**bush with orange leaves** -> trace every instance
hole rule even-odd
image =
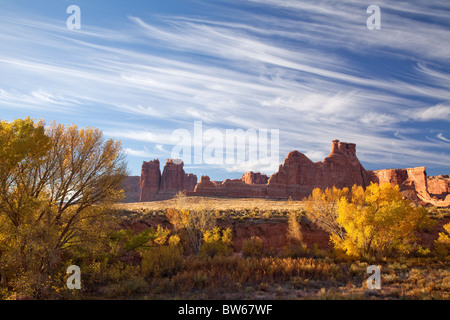
[[[195,207],[190,209],[186,209],[183,204],[184,196],[183,194],[177,194],[178,208],[168,208],[167,211],[166,216],[174,227],[175,231],[180,233],[182,240],[185,240],[194,254],[199,254],[203,241],[203,235],[214,228],[216,224],[216,213],[212,210],[209,207],[205,202],[201,202]]]

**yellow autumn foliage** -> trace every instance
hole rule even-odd
[[[361,186],[354,186],[351,193],[351,200],[343,196],[338,202],[338,212],[337,223],[345,229],[345,235],[343,239],[336,234],[332,234],[331,239],[337,249],[343,250],[349,255],[360,257],[364,255],[381,256],[397,252],[409,253],[416,239],[416,232],[421,228],[431,227],[432,222],[428,217],[426,209],[419,207],[414,207],[409,200],[403,198],[398,186],[393,187],[389,184],[378,185],[373,183],[364,190]]]

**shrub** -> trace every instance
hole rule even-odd
[[[152,248],[148,251],[144,252],[141,264],[143,274],[147,277],[153,276],[157,277],[164,276],[168,276],[172,275],[181,270],[183,259],[182,261],[181,248],[177,245],[170,245],[166,246],[157,246]]]
[[[200,250],[199,256],[202,258],[209,257],[213,257],[219,255],[226,256],[231,254],[232,250],[231,229],[229,228],[223,230],[219,227],[215,227],[214,229],[204,232],[203,239],[204,242]]]
[[[438,239],[434,242],[436,254],[440,257],[443,258],[448,257],[448,256],[450,252],[450,223],[446,223],[448,224],[444,225],[445,232],[443,232],[439,233],[439,235]]]
[[[242,250],[242,254],[246,257],[262,257],[263,253],[263,244],[262,240],[258,237],[256,237],[252,236],[249,240],[245,240],[243,243]]]
[[[167,217],[172,225],[174,226],[175,231],[178,231],[185,235],[186,240],[195,254],[199,253],[202,245],[203,235],[205,232],[214,228],[216,224],[216,212],[210,209],[205,202],[201,202],[194,209],[186,209],[184,196],[181,194],[177,194],[178,208],[175,209],[171,208],[167,209]]]
[[[309,255],[309,250],[306,246],[303,241],[303,237],[300,224],[298,220],[299,213],[295,211],[290,211],[289,213],[288,228],[286,237],[287,239],[287,245],[285,249],[285,254],[289,257],[301,257]]]

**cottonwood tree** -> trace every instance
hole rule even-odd
[[[16,274],[35,273],[48,274],[61,262],[61,256],[64,251],[75,246],[83,247],[92,246],[103,234],[110,217],[106,208],[123,197],[121,189],[123,180],[127,173],[125,159],[120,142],[111,139],[105,140],[101,131],[93,128],[79,129],[76,125],[68,126],[52,123],[46,129],[43,122],[35,122],[29,118],[23,120],[18,119],[10,123],[2,121],[0,126],[0,268],[8,266],[9,271]]]
[[[345,229],[337,222],[338,212],[338,201],[343,197],[349,197],[349,188],[344,188],[340,189],[335,187],[331,188],[327,188],[323,191],[319,188],[315,188],[310,196],[305,199],[305,209],[307,218],[316,224],[325,231],[331,234],[335,234],[338,238],[344,239],[345,235]]]
[[[203,201],[197,204],[192,208],[186,208],[185,197],[183,193],[176,194],[177,208],[167,208],[167,216],[170,222],[174,227],[175,231],[180,232],[182,236],[184,236],[195,254],[199,254],[203,243],[203,237],[206,232],[212,230],[216,225],[216,213],[212,210],[208,204]]]
[[[343,250],[349,255],[358,257],[365,256],[384,256],[398,252],[410,253],[416,240],[416,230],[432,227],[432,222],[428,217],[426,209],[411,205],[410,201],[403,198],[398,186],[393,186],[389,183],[381,185],[371,183],[365,190],[361,186],[352,188],[351,200],[343,196],[338,202],[338,216],[337,221],[345,230],[344,239],[334,233],[331,238],[337,248]]]

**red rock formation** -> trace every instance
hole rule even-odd
[[[185,174],[184,185],[183,184],[184,190],[189,192],[194,191],[195,187],[197,184],[197,176],[193,174],[189,173],[190,174]]]
[[[209,176],[202,176],[200,182],[195,186],[194,193],[195,195],[210,196],[216,196],[217,191],[216,190],[216,184],[210,180]]]
[[[233,180],[227,179],[220,184],[216,185],[217,193],[218,196],[228,197],[245,198],[263,198],[266,196],[267,188],[266,184],[253,184],[251,185],[247,184],[240,179],[235,179]]]
[[[123,186],[123,188],[125,195],[124,203],[139,202],[140,198],[140,177],[138,176],[127,176],[124,181]]]
[[[370,172],[372,182],[381,184],[386,183],[390,183],[393,185],[399,185],[401,192],[409,199],[419,204],[429,204],[441,207],[446,207],[450,206],[450,198],[448,186],[449,180],[446,176],[428,177],[424,166],[415,168],[397,169],[385,169],[373,171]]]
[[[425,198],[429,197],[427,190],[427,175],[424,167],[416,167],[418,168],[394,169],[386,169],[374,171],[371,172],[371,179],[373,182],[381,184],[386,183],[390,183],[393,185],[399,185],[400,191],[413,190],[418,193],[418,197]]]
[[[160,169],[160,163],[158,159],[152,161],[143,163],[141,174],[141,187],[140,200],[141,202],[157,200],[163,200],[171,198],[179,191],[193,191],[197,181],[196,175],[190,174],[186,174],[183,168],[183,161],[178,164],[171,159],[167,159],[162,175]]]
[[[431,197],[433,197],[444,200],[446,196],[450,194],[450,176],[448,175],[441,175],[439,176],[434,176],[428,177],[427,184],[428,187],[428,191]]]
[[[232,179],[234,180],[227,179],[222,182],[214,182],[209,180],[211,179],[207,176],[202,176],[201,180],[196,186],[194,191],[191,195],[210,196],[224,197],[241,198],[264,198],[266,195],[267,186],[259,184],[260,185],[250,185],[245,183],[240,179]]]
[[[171,159],[167,159],[163,171],[161,179],[160,190],[159,194],[171,195],[175,195],[179,191],[184,189],[184,187],[186,176],[185,172],[183,168],[184,164],[182,162],[178,164]]]
[[[242,181],[247,184],[267,184],[268,180],[268,176],[259,172],[255,173],[252,171],[245,173],[242,177]]]
[[[141,171],[140,184],[140,201],[143,202],[155,200],[155,195],[159,192],[160,188],[161,177],[160,164],[159,159],[158,159],[147,162],[144,161],[142,167]]]
[[[323,162],[314,163],[303,154],[298,151],[293,151],[289,153],[283,164],[279,166],[279,171],[271,176],[267,184],[261,184],[265,179],[266,175],[259,175],[252,172],[243,175],[242,180],[226,180],[220,184],[211,182],[208,177],[203,178],[196,187],[194,194],[208,196],[271,198],[276,198],[285,199],[291,197],[294,199],[301,199],[311,193],[314,188],[325,188],[335,186],[340,187],[351,187],[355,184],[365,186],[369,184],[370,180],[370,175],[362,166],[356,156],[356,151],[355,144],[343,143],[336,140],[333,143],[330,154]]]
[[[286,199],[290,197],[294,199],[301,199],[309,195],[314,188],[325,188],[335,186],[339,188],[346,187],[351,187],[356,184],[365,187],[371,182],[380,183],[386,182],[399,185],[402,193],[413,201],[425,203],[443,207],[450,206],[450,180],[449,176],[428,177],[424,167],[401,169],[389,169],[373,171],[366,171],[359,161],[356,155],[356,145],[352,143],[345,143],[335,139],[332,143],[330,155],[321,162],[313,162],[299,151],[293,151],[288,154],[283,164],[279,166],[279,170],[267,180],[267,176],[259,173],[249,172],[243,175],[241,179],[232,180],[228,179],[222,182],[211,181],[208,176],[203,176],[198,184],[196,175],[185,174],[182,162],[178,164],[171,159],[167,160],[162,176],[159,166],[159,160],[144,162],[142,169],[140,181],[140,201],[164,200],[173,197],[178,191],[183,190],[187,191],[188,195],[229,197],[270,198]]]
[[[314,163],[303,154],[298,151],[290,152],[285,160],[284,164],[279,166],[279,171],[271,176],[268,183],[267,194],[269,198],[286,198],[301,199],[309,195],[315,187],[323,189],[334,186],[341,188],[344,187],[351,187],[355,184],[358,185],[367,186],[370,182],[370,175],[363,167],[356,156],[356,144],[339,142],[339,140],[334,140],[331,149],[330,155],[321,162]]]

